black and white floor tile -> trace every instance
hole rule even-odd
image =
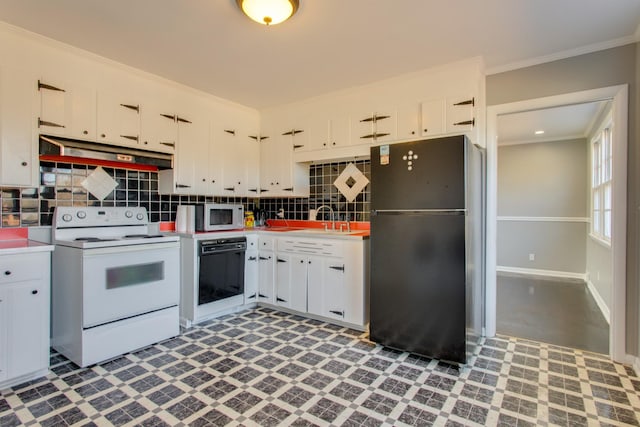
[[[261,426],[533,426],[640,425],[640,381],[629,367],[613,363],[605,356],[525,340],[502,337],[484,340],[467,367],[457,369],[445,363],[371,344],[358,332],[329,324],[262,308],[220,318],[187,330],[180,336],[102,364],[82,369],[55,352],[51,356],[51,375],[0,393],[0,426],[220,426],[224,425]]]

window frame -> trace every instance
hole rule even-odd
[[[607,247],[611,247],[612,229],[613,183],[613,126],[612,115],[608,114],[590,141],[590,228],[589,235],[593,239]]]

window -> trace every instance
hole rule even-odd
[[[592,160],[592,174],[591,197],[592,204],[591,221],[591,232],[594,237],[610,244],[611,240],[611,219],[612,197],[612,129],[610,119],[593,139],[591,156]]]

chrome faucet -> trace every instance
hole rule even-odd
[[[328,209],[330,212],[330,219],[332,223],[332,230],[335,230],[335,221],[334,212],[332,208],[330,206],[326,205],[322,205],[316,209],[316,215],[319,214],[322,209]],[[326,229],[326,224],[325,227]]]

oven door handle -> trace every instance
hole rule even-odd
[[[85,257],[98,256],[106,254],[146,251],[150,250],[169,249],[180,248],[180,241],[176,241],[174,242],[164,242],[149,244],[128,245],[122,246],[113,246],[97,248],[90,248],[82,250],[82,255]]]

